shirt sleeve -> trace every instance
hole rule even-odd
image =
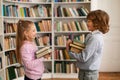
[[[91,37],[90,37],[87,43],[85,48],[81,53],[77,54],[70,51],[69,50],[69,55],[73,58],[74,58],[81,62],[86,62],[91,56],[92,58],[92,56],[96,51],[98,46],[99,40],[97,40],[97,38],[93,36]]]
[[[29,45],[25,45],[27,46],[21,48],[21,55],[24,66],[28,68],[29,69],[31,69],[35,67],[40,65],[44,59],[43,57],[38,59],[33,58],[34,56],[32,52],[33,52],[32,49],[33,48]]]

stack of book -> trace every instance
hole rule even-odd
[[[79,53],[85,48],[85,44],[77,40],[73,40],[73,41],[70,45],[70,51],[71,51],[75,53]]]
[[[47,54],[48,54],[52,52],[52,48],[51,50],[50,47],[46,47],[42,48],[37,51],[36,51],[35,55],[37,59],[38,58],[45,56]]]

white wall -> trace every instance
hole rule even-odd
[[[100,71],[103,72],[117,72],[119,71],[120,73],[120,0],[92,0],[92,10],[100,9],[104,10],[109,14],[110,18],[110,29],[109,33],[105,34],[104,37],[105,44],[104,47],[103,55]]]

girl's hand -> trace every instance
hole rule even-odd
[[[66,50],[69,51],[69,47],[72,42],[71,38],[70,40],[69,38],[66,43]]]

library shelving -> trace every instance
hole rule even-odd
[[[3,13],[0,13],[0,79],[5,80],[23,80],[24,74],[24,67],[19,65],[17,62],[15,48],[16,50],[16,42],[15,44],[16,38],[16,33],[17,23],[19,19],[30,20],[34,22],[36,26],[37,32],[37,36],[35,39],[36,44],[38,48],[42,48],[49,45],[52,50],[52,54],[50,58],[49,58],[44,61],[45,67],[45,71],[42,78],[77,78],[78,68],[77,70],[76,65],[75,66],[76,60],[75,59],[71,59],[67,51],[66,50],[66,42],[69,38],[73,40],[75,39],[84,42],[85,37],[89,32],[86,25],[86,16],[91,10],[91,1],[89,0],[0,0],[0,11]],[[14,74],[9,74],[12,72]]]
[[[16,0],[1,0],[0,3],[0,9],[2,13],[0,15],[0,24],[1,22],[0,29],[0,43],[2,46],[3,50],[0,51],[0,63],[2,63],[1,67],[0,68],[0,78],[2,78],[2,80],[19,80],[23,80],[24,74],[24,67],[19,65],[17,62],[16,55],[16,35],[17,23],[19,19],[22,19],[29,20],[33,21],[36,26],[37,32],[37,36],[35,40],[36,44],[39,47],[37,48],[41,48],[45,46],[50,46],[52,49],[52,42],[51,38],[52,34],[52,11],[52,4],[51,0]],[[52,71],[52,57],[49,58],[44,61],[45,67],[45,71],[43,77],[47,75],[47,77],[51,77]]]
[[[54,64],[53,73],[54,71],[53,77],[58,78],[77,78],[78,76],[78,71],[79,71],[75,64],[76,62],[76,60],[75,59],[71,59],[67,51],[66,50],[66,41],[69,39],[75,40],[79,40],[84,43],[84,41],[86,34],[90,33],[89,32],[86,25],[86,17],[89,12],[90,12],[91,8],[91,1],[87,0],[54,0],[54,16],[53,20],[54,24],[54,35],[53,33],[54,39],[54,48],[53,46],[54,52],[54,59],[53,57]]]

